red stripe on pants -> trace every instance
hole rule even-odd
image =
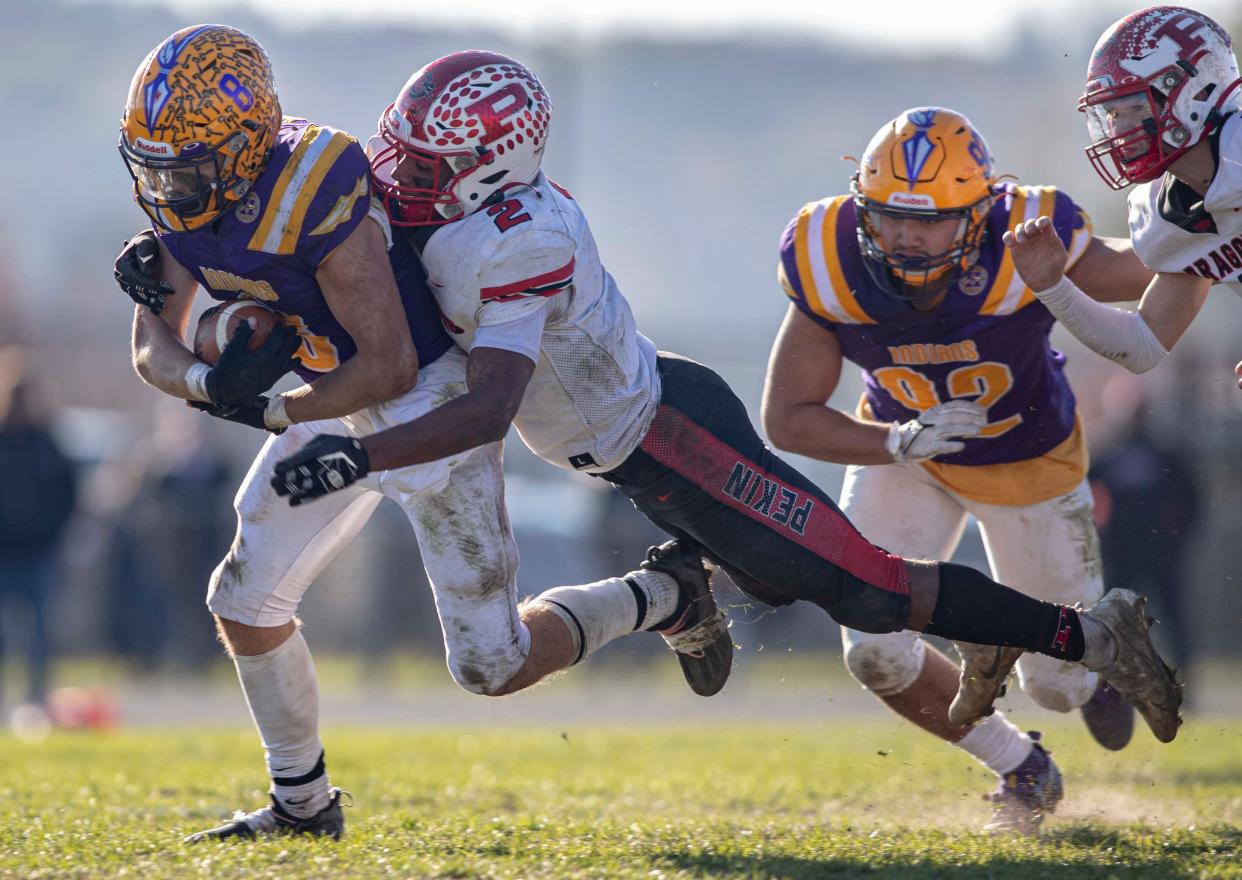
[[[643,451],[697,486],[712,497],[859,579],[877,588],[901,595],[910,595],[905,561],[868,542],[840,511],[817,496],[794,486],[759,466],[674,407],[662,403],[641,445]],[[758,476],[796,493],[799,504],[810,498],[814,505],[802,533],[776,521],[751,505],[762,493],[739,500],[723,490],[738,462]],[[760,572],[751,572],[752,576],[762,578]],[[754,486],[754,477],[748,484]]]

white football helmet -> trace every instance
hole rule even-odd
[[[1196,11],[1176,6],[1155,6],[1130,14],[1110,27],[1097,42],[1089,64],[1086,87],[1077,108],[1086,114],[1093,143],[1085,149],[1099,175],[1114,189],[1156,179],[1180,156],[1220,125],[1224,117],[1242,101],[1241,78],[1229,35],[1215,21]]]
[[[378,135],[368,144],[376,190],[384,199],[393,225],[416,226],[436,225],[457,220],[478,210],[496,193],[533,181],[539,170],[550,123],[551,103],[546,91],[532,72],[511,58],[489,51],[467,50],[439,58],[415,73],[380,118]]]

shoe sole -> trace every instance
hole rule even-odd
[[[732,638],[727,629],[722,628],[722,632],[707,646],[701,652],[694,654],[675,652],[687,684],[696,695],[709,697],[719,693],[730,677],[733,654]]]
[[[1175,671],[1164,662],[1150,641],[1149,628],[1156,621],[1148,615],[1146,598],[1128,590],[1113,590],[1108,595],[1118,594],[1114,604],[1125,603],[1116,615],[1113,626],[1102,620],[1117,641],[1118,657],[1111,666],[1100,671],[1100,675],[1114,687],[1142,716],[1155,737],[1161,742],[1168,743],[1174,740],[1181,724],[1182,686]],[[1129,679],[1162,683],[1161,693],[1149,699],[1144,697],[1145,689],[1134,688],[1132,697],[1127,688],[1117,682]],[[1135,665],[1136,669],[1116,668],[1123,658],[1122,651],[1126,651],[1127,665]]]

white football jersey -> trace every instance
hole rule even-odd
[[[1199,210],[1182,214],[1167,191],[1175,179],[1167,174],[1152,182],[1139,185],[1128,195],[1130,236],[1136,253],[1147,267],[1155,272],[1192,274],[1226,284],[1235,292],[1242,296],[1242,111],[1226,118],[1220,132],[1218,168]],[[1184,195],[1191,192],[1184,186],[1178,188]]]
[[[532,185],[512,188],[504,201],[436,229],[423,246],[421,255],[430,286],[455,341],[468,352],[476,345],[519,351],[537,362],[514,423],[525,443],[540,457],[562,467],[599,473],[619,466],[641,442],[658,408],[660,391],[655,345],[637,332],[631,309],[602,263],[584,213],[567,193],[540,173]]]

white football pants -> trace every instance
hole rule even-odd
[[[416,532],[427,576],[430,580],[445,641],[448,665],[457,684],[474,693],[494,692],[521,668],[529,651],[529,633],[519,620],[516,589],[518,555],[504,503],[504,483],[499,442],[426,464],[371,474],[346,489],[293,508],[269,486],[275,462],[290,455],[319,433],[365,435],[411,421],[466,391],[465,354],[455,347],[421,371],[415,388],[398,398],[343,418],[298,424],[268,440],[253,463],[237,495],[238,530],[231,549],[211,577],[207,605],[218,617],[252,626],[275,627],[292,620],[307,588],[338,552],[357,535],[384,495],[401,505]]]
[[[914,559],[949,560],[961,539],[968,514],[977,518],[994,579],[1035,598],[1056,603],[1093,605],[1103,594],[1102,568],[1097,535],[1092,518],[1092,498],[1086,480],[1071,492],[1034,505],[1010,506],[977,503],[949,491],[916,463],[848,467],[839,506],[867,539],[890,552]],[[868,634],[842,628],[846,666],[861,684],[882,698],[908,689],[922,670],[925,647],[918,633],[907,631],[885,634]],[[1098,676],[1081,665],[1027,652],[1017,663],[1020,686],[1040,706],[1063,713],[1084,704],[1095,690]]]

